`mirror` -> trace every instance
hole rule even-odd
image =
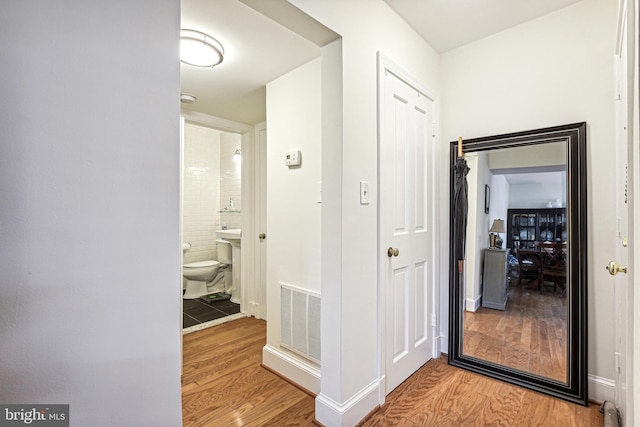
[[[586,162],[586,122],[529,131],[451,142],[450,302],[449,337],[449,363],[453,365],[583,405],[588,405],[587,369]]]

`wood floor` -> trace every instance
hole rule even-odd
[[[542,294],[535,289],[511,285],[509,289],[509,298],[505,311],[486,308],[481,308],[474,312],[465,312],[464,327],[463,353],[474,357],[565,382],[567,381],[567,343],[567,311],[566,298],[557,293],[546,293]]]
[[[267,370],[261,367],[262,348],[266,342],[266,322],[252,318],[244,318],[184,336],[183,409],[183,423],[184,427],[201,426],[313,426],[314,398]],[[426,426],[603,426],[603,417],[595,404],[585,408],[449,366],[443,357],[429,362],[389,395],[384,406],[360,425],[377,427],[398,426],[409,427]]]

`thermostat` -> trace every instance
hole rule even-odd
[[[285,159],[285,165],[290,167],[293,166],[300,166],[301,162],[301,152],[298,150],[287,153]]]

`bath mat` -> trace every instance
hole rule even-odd
[[[211,303],[217,301],[227,300],[231,298],[231,295],[224,292],[216,292],[218,293],[214,293],[206,295],[200,297],[200,301],[201,300],[207,303]]]

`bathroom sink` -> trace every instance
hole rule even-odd
[[[231,241],[236,240],[240,241],[241,237],[241,229],[227,229],[223,230],[217,230],[216,233],[217,237],[220,238]]]

